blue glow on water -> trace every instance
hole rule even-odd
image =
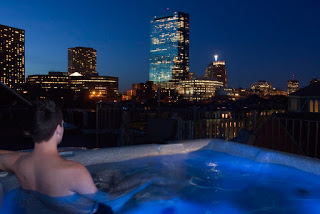
[[[185,154],[164,156],[140,159],[133,161],[124,161],[119,163],[105,164],[101,165],[102,168],[114,168],[129,177],[135,172],[144,173],[149,176],[153,177],[154,183],[142,191],[138,193],[116,213],[150,213],[154,214],[189,213],[229,213],[234,214],[251,213],[288,213],[299,214],[320,213],[320,181],[319,176],[285,166],[265,163],[260,163],[247,159],[207,150]]]
[[[193,213],[216,214],[243,214],[245,213],[239,210],[231,204],[224,203],[220,204],[217,208],[213,210],[202,204],[188,203],[184,201],[179,200],[178,198],[175,198],[170,200],[164,201],[158,201],[148,202],[140,206],[134,210],[128,211],[123,213],[130,214],[140,214],[144,213],[161,214],[178,214]]]

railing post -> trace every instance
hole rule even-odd
[[[292,123],[292,135],[293,139],[295,139],[294,136],[295,132],[294,131],[294,121],[295,121],[293,118]],[[294,146],[292,142],[291,151],[293,154],[293,146]]]
[[[280,150],[280,136],[281,132],[280,128],[281,124],[281,118],[279,118],[278,125],[278,137],[277,146],[277,150]]]
[[[266,137],[265,136],[266,141],[266,145],[269,147],[267,148],[271,148],[269,146],[269,143],[267,139],[268,133],[268,123],[264,123],[266,124],[266,129],[265,131]],[[269,122],[268,119],[267,122]]]
[[[98,108],[99,103],[97,103],[96,106],[96,146],[98,149],[99,141],[99,124],[98,117],[99,119],[98,115],[99,111],[99,106]]]
[[[308,125],[307,138],[307,156],[309,156],[309,142],[310,128],[310,121],[308,121]]]
[[[318,144],[318,133],[319,125],[318,127],[319,122],[317,120],[316,125],[316,130],[315,145],[315,158],[318,158],[318,150],[317,152],[318,148],[317,150]]]
[[[256,121],[257,123],[256,116],[257,112],[255,109],[253,117],[253,132],[255,132],[256,128]]]
[[[300,131],[299,142],[299,146],[303,153],[302,144],[302,122],[304,121],[300,120]]]
[[[272,134],[271,139],[272,145],[272,149],[274,149],[274,119],[275,119],[273,115],[271,119],[272,119],[272,125],[271,130],[272,128],[271,132]]]
[[[287,131],[288,133],[287,126],[288,120],[286,117],[285,121],[286,119],[285,124],[285,140],[284,145],[286,151],[287,149]]]

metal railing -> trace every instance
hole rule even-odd
[[[258,146],[286,152],[318,158],[320,157],[319,144],[320,136],[319,125],[320,121],[314,120],[299,119],[293,118],[289,118],[273,115],[261,126],[255,131],[256,138],[254,145]]]
[[[96,110],[96,113],[97,146],[99,146],[99,135],[109,132],[117,133],[120,135],[129,135],[127,136],[119,136],[118,146],[136,144],[135,140],[137,136],[147,132],[148,130],[149,121],[153,119],[172,120],[176,121],[175,135],[172,140],[202,139],[209,138],[230,140],[237,136],[241,129],[245,128],[249,131],[253,131],[263,123],[272,113],[277,112],[276,110],[263,110],[259,111],[249,110],[238,111],[218,110],[211,110],[196,108],[175,109],[171,108],[166,109],[162,107],[160,115],[157,109],[147,108],[133,108],[129,109],[118,106],[99,105]],[[125,142],[121,142],[121,138],[130,139]]]

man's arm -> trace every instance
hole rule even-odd
[[[15,153],[15,151],[4,150],[0,150],[0,154],[6,154],[11,153]]]
[[[18,158],[19,158],[24,154],[20,152],[7,151],[5,150],[0,150],[0,170],[5,171],[15,172],[14,171],[14,165]]]

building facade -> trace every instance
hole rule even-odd
[[[320,81],[316,78],[314,76],[314,78],[310,80],[310,85],[320,84],[319,83]]]
[[[265,96],[271,93],[272,91],[272,84],[264,80],[261,80],[252,84],[251,85],[251,90],[256,93],[261,94],[259,95]]]
[[[16,89],[20,89],[21,85],[25,83],[25,31],[21,29],[16,28],[3,25],[0,25],[0,81],[7,85],[11,88]]]
[[[180,81],[176,89],[177,90],[179,95],[180,95],[185,99],[186,99],[190,101],[194,101],[209,100],[214,96],[217,89],[223,86],[222,82],[218,81],[214,79],[199,77],[191,80],[188,80]]]
[[[289,95],[288,110],[290,112],[304,112],[319,113],[320,111],[320,85],[319,83],[317,84],[312,84],[306,87],[302,88],[295,92]]]
[[[176,12],[170,15],[165,15],[160,17],[156,17],[150,22],[151,27],[150,38],[151,36],[150,56],[150,60],[149,81],[152,81],[156,83],[161,82],[167,82],[170,80],[184,80],[189,79],[189,14],[184,13],[180,12]]]
[[[96,62],[96,58],[97,54],[96,50],[92,48],[80,47],[76,47],[72,48],[68,48],[68,74],[70,75],[76,72],[77,72],[84,76],[92,76],[97,75]]]
[[[75,93],[76,94],[85,93],[85,97],[87,101],[87,99],[92,99],[104,101],[117,101],[118,99],[118,77],[102,76],[93,76],[89,77],[81,76],[69,76],[69,83],[70,87]]]
[[[297,80],[288,80],[287,83],[287,93],[288,95],[298,90],[299,86],[299,81]]]
[[[27,84],[27,85],[39,87],[39,89],[49,89],[47,90],[55,89],[59,90],[64,89],[68,89],[69,87],[69,78],[67,74],[67,72],[49,72],[49,74],[47,75],[29,75],[26,80]]]
[[[227,73],[226,68],[225,61],[218,61],[216,57],[216,60],[212,63],[210,63],[207,67],[205,71],[205,77],[217,79],[216,80],[223,83],[223,86],[227,86]]]
[[[101,101],[118,101],[118,77],[102,76],[83,76],[78,73],[74,73],[68,76],[66,72],[49,72],[49,75],[32,75],[28,76],[26,85],[30,92],[34,93],[43,98],[50,95],[55,94],[61,94],[62,98],[67,93],[72,93],[71,97],[78,99],[83,98],[84,101],[96,100]]]

